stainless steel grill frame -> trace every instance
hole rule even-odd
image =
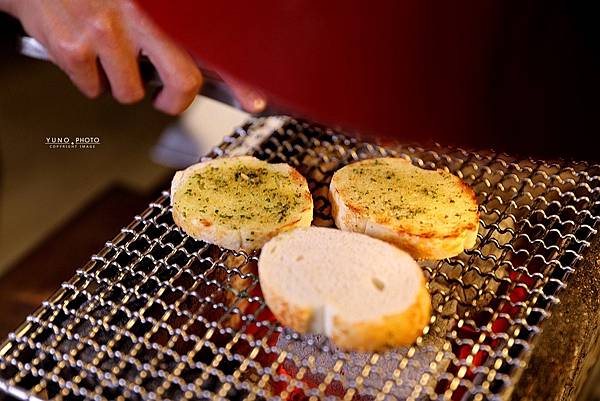
[[[434,311],[431,323],[412,346],[380,354],[345,353],[319,336],[302,336],[277,324],[263,302],[255,269],[257,254],[226,251],[188,237],[172,223],[168,191],[141,213],[35,312],[0,347],[0,390],[22,399],[61,399],[204,400],[307,399],[382,400],[386,399],[495,400],[508,398],[535,346],[535,338],[590,241],[600,217],[600,166],[586,163],[547,163],[528,159],[522,160],[489,151],[476,153],[436,146],[429,149],[413,146],[382,147],[352,139],[330,130],[286,117],[270,117],[250,121],[209,154],[208,158],[247,152],[267,161],[289,163],[306,176],[315,202],[315,225],[333,226],[327,194],[329,180],[336,169],[355,160],[381,156],[403,157],[424,168],[443,168],[459,176],[474,188],[480,203],[481,220],[477,246],[455,258],[421,265],[428,276]]]

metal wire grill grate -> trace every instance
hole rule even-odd
[[[404,157],[425,168],[446,168],[473,186],[480,203],[481,219],[477,246],[455,258],[433,263],[423,262],[435,311],[430,323],[413,346],[379,354],[345,353],[320,336],[303,336],[279,326],[262,301],[256,270],[257,255],[232,252],[189,238],[172,223],[167,192],[125,228],[51,297],[0,347],[0,389],[22,399],[171,400],[341,399],[350,400],[417,399],[479,400],[507,398],[531,352],[536,333],[588,244],[599,218],[600,167],[583,163],[563,165],[516,159],[490,152],[470,153],[457,149],[405,147],[385,148],[354,140],[320,127],[286,118],[256,119],[224,141],[209,157],[245,152],[255,145],[254,155],[267,161],[289,163],[306,176],[315,201],[315,225],[333,226],[326,189],[333,172],[353,160],[381,156]],[[274,119],[283,125],[261,142],[253,133],[266,130]]]

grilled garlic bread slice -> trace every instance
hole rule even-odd
[[[479,223],[479,217],[477,199],[472,189],[456,176],[442,170],[427,170],[415,166],[405,159],[395,158],[376,158],[352,163],[335,172],[332,178],[329,195],[332,205],[332,214],[338,227],[343,230],[361,232],[394,244],[418,259],[441,259],[454,256],[475,245]]]
[[[425,285],[425,278],[418,264],[405,252],[387,243],[363,234],[347,232],[331,228],[310,227],[296,229],[276,236],[264,246],[257,264],[261,288],[265,300],[270,309],[282,324],[302,333],[324,334],[330,337],[336,345],[347,350],[364,351],[379,351],[412,343],[422,333],[431,316],[431,299]]]
[[[176,173],[172,181],[171,192],[172,214],[176,224],[192,237],[233,250],[250,250],[257,249],[278,233],[297,227],[310,226],[313,214],[313,202],[306,180],[298,171],[286,164],[271,164],[250,156],[220,158],[196,164]]]

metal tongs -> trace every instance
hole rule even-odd
[[[204,78],[204,82],[200,94],[239,109],[243,108],[233,95],[229,87],[217,73],[209,69],[199,66]],[[18,50],[21,54],[37,60],[51,61],[48,51],[42,44],[33,37],[25,36],[19,36],[17,44]],[[139,64],[142,80],[149,86],[158,90],[164,85],[156,69],[148,57],[143,54],[139,58]]]

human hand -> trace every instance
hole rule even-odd
[[[176,114],[184,110],[192,102],[202,83],[202,76],[197,66],[188,53],[173,42],[156,26],[132,0],[56,0],[50,1],[28,0],[0,0],[0,7],[19,19],[27,32],[45,46],[52,60],[67,73],[76,86],[87,96],[93,98],[101,95],[107,79],[113,96],[121,103],[134,103],[144,98],[144,87],[139,73],[138,58],[142,51],[155,66],[164,86],[153,101],[156,108],[170,114]]]

